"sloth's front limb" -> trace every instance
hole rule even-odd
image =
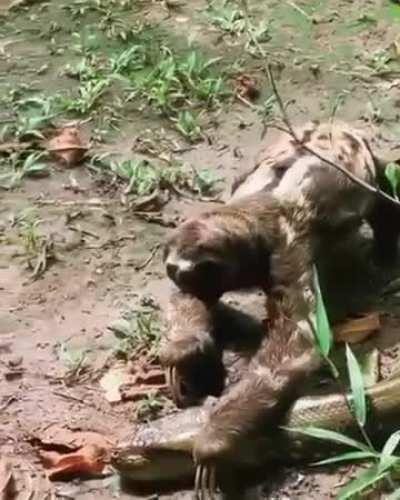
[[[301,393],[305,381],[321,365],[321,358],[313,342],[313,315],[314,297],[304,293],[306,288],[301,286],[285,292],[283,298],[277,302],[279,314],[272,325],[269,338],[265,339],[260,349],[252,361],[247,375],[222,398],[211,414],[208,422],[195,441],[194,457],[201,470],[202,484],[208,484],[204,479],[207,470],[212,471],[220,466],[250,466],[259,465],[262,461],[262,449],[260,443],[265,447],[265,439],[269,432],[274,432],[281,423],[288,410]]]
[[[214,334],[214,327],[213,308],[191,295],[177,290],[171,293],[168,306],[167,317],[168,329],[161,343],[159,354],[160,360],[167,371],[167,379],[174,402],[179,407],[186,407],[196,404],[207,395],[219,395],[223,389],[224,379],[224,372],[221,349],[216,341]]]

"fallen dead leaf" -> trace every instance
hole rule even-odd
[[[247,75],[243,74],[237,77],[235,81],[235,85],[237,94],[243,98],[247,99],[251,101],[256,99],[259,95],[259,89],[257,88],[255,80],[251,77]]]
[[[7,459],[3,457],[4,458],[0,458],[0,500],[10,500],[13,496],[14,484],[13,486],[14,481],[12,471],[12,467],[11,463]]]
[[[109,448],[113,446],[112,440],[108,439],[102,434],[92,431],[74,431],[56,424],[48,426],[42,431],[37,431],[32,439],[37,442],[39,446],[48,449],[61,449],[68,451],[75,451],[84,446],[89,445],[93,445],[104,448]]]
[[[334,337],[336,343],[344,342],[352,344],[361,342],[365,340],[381,328],[379,313],[372,313],[359,318],[349,320],[341,324],[334,327]]]
[[[66,479],[72,476],[96,476],[102,472],[107,464],[109,459],[109,450],[100,446],[89,444],[72,453],[63,454],[53,451],[41,451],[40,456],[44,466],[47,470],[48,478],[54,480]]]
[[[59,130],[57,134],[48,142],[47,147],[48,151],[52,154],[54,158],[64,163],[68,167],[76,165],[82,160],[89,148],[88,144],[84,143],[79,130],[77,126],[69,126]]]

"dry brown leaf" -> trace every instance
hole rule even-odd
[[[12,467],[11,463],[7,459],[3,457],[4,458],[0,458],[0,500],[8,500],[12,498],[13,492],[13,485],[14,479],[13,481]]]
[[[39,442],[39,446],[56,449],[62,447],[74,451],[86,445],[93,445],[105,448],[109,448],[113,446],[113,442],[102,434],[91,431],[73,431],[65,427],[56,424],[49,426],[42,432],[39,431],[35,437]]]
[[[54,158],[62,162],[68,167],[78,164],[83,158],[88,150],[88,145],[83,140],[77,126],[69,126],[59,130],[57,134],[47,143],[47,148]]]
[[[235,81],[235,85],[237,94],[242,97],[251,101],[255,99],[259,96],[259,89],[257,88],[255,80],[251,77],[247,75],[243,74],[237,77]]]
[[[334,336],[335,342],[344,342],[352,344],[361,342],[365,340],[380,329],[381,326],[379,313],[375,312],[358,318],[348,320],[334,327]]]
[[[66,454],[62,454],[52,451],[41,451],[40,456],[44,466],[47,470],[49,480],[58,480],[67,478],[73,476],[82,476],[98,475],[104,470],[109,458],[109,450],[99,446],[90,444],[85,446],[74,452]]]

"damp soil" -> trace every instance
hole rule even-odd
[[[89,169],[87,161],[70,169],[52,161],[51,176],[39,179],[24,178],[15,189],[0,191],[0,453],[12,458],[31,479],[35,498],[65,498],[84,500],[135,497],[119,490],[113,477],[52,483],[45,481],[36,438],[53,424],[72,431],[92,431],[110,438],[113,442],[126,441],[137,423],[137,401],[109,403],[98,380],[115,362],[116,337],[108,327],[127,313],[150,307],[162,321],[169,285],[162,267],[160,247],[174,222],[208,204],[200,198],[172,192],[168,202],[149,214],[137,213],[126,202],[121,185]],[[66,64],[76,64],[82,57],[77,39],[84,37],[89,25],[101,30],[100,17],[115,14],[126,26],[144,23],[157,27],[168,46],[186,49],[189,41],[209,57],[220,57],[221,68],[253,76],[261,95],[254,104],[230,98],[202,118],[206,126],[203,140],[193,144],[178,134],[171,121],[151,110],[141,98],[120,105],[113,96],[104,99],[82,118],[85,133],[92,141],[90,155],[110,152],[120,159],[136,159],[136,142],[148,128],[158,146],[158,131],[179,149],[166,145],[162,152],[197,168],[208,168],[223,180],[218,184],[220,201],[226,199],[232,179],[253,162],[263,140],[268,140],[272,132],[264,127],[258,107],[270,94],[264,70],[267,56],[277,70],[279,89],[295,122],[336,116],[357,124],[376,136],[376,146],[392,160],[399,156],[400,57],[398,51],[400,28],[400,7],[395,2],[374,0],[333,0],[249,2],[252,19],[268,24],[268,35],[262,45],[264,55],[248,53],[244,34],[222,31],[207,13],[208,2],[201,0],[174,2],[163,1],[135,2],[110,2],[78,1],[73,2],[41,1],[12,2],[0,0],[0,98],[18,90],[23,95],[48,95],[72,91],[80,84],[63,73]],[[332,499],[354,472],[352,465],[338,469],[284,469],[281,482],[265,489],[265,497],[273,499]],[[59,249],[58,259],[50,260],[43,274],[34,280],[24,257],[24,236],[17,218],[34,208],[41,233],[54,239]],[[383,375],[387,375],[396,363],[400,310],[400,298],[393,294],[389,300],[380,301],[382,329],[368,344],[380,348]],[[348,303],[356,297],[354,309],[365,288],[353,290],[355,266],[349,265],[341,270],[347,280],[335,290]],[[71,381],[68,362],[61,354],[63,349],[70,353],[86,352],[84,366]],[[260,316],[260,297],[239,295],[231,300]],[[12,124],[15,117],[6,99],[0,110],[0,127]],[[118,106],[119,119],[116,128],[108,129],[110,107]],[[105,9],[71,13],[65,6],[86,7],[98,4]],[[164,498],[191,498],[191,491],[158,494]],[[107,52],[100,41],[96,49],[102,58]],[[107,50],[112,50],[113,33],[107,40]],[[64,124],[71,116],[58,116],[56,120]],[[72,175],[76,190],[69,189]]]

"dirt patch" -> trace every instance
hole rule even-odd
[[[223,197],[233,177],[253,161],[266,130],[265,124],[276,112],[265,76],[265,53],[276,68],[281,92],[295,121],[336,116],[356,122],[377,136],[377,146],[392,158],[398,157],[399,58],[397,52],[399,12],[392,2],[373,1],[250,2],[253,37],[249,37],[239,3],[228,2],[225,10],[202,0],[192,2],[90,1],[71,2],[29,2],[5,16],[0,28],[0,136],[3,143],[28,141],[34,152],[42,151],[41,140],[55,128],[78,118],[92,143],[87,162],[70,169],[44,157],[52,175],[36,180],[26,161],[30,154],[0,153],[0,180],[3,185],[0,202],[0,445],[2,453],[26,460],[34,473],[42,470],[32,438],[48,425],[61,424],[73,431],[93,431],[123,442],[132,434],[138,410],[138,402],[108,403],[99,383],[121,345],[108,327],[123,315],[152,310],[161,322],[168,288],[158,247],[179,218]],[[268,498],[332,498],[349,473],[348,467],[342,472],[289,471]],[[115,480],[108,478],[93,481],[46,485],[60,498],[107,499],[115,493]],[[396,358],[399,304],[396,296],[387,306],[391,311],[378,338],[373,341],[382,351],[386,375]],[[257,101],[240,101],[234,97],[234,79],[241,74],[251,75],[262,95]],[[165,67],[158,65],[152,81],[148,74],[148,62],[159,62],[151,47],[160,39],[159,49],[175,79],[166,84]],[[243,306],[257,311],[257,300],[239,298]],[[93,156],[111,152],[114,164],[107,162]],[[31,277],[41,257],[45,259],[37,277]],[[221,58],[214,66],[198,68],[215,57]],[[205,59],[190,59],[193,46]],[[0,13],[4,13],[10,2],[0,0]],[[190,493],[167,495],[185,497]],[[209,193],[207,186],[219,188]],[[122,492],[120,498],[133,498]]]

